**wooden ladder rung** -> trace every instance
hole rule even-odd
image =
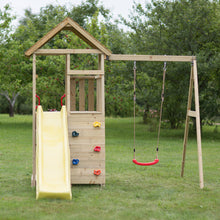
[[[196,111],[188,110],[187,116],[193,117],[197,117],[197,112]]]

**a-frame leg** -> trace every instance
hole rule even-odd
[[[194,83],[194,87],[195,103],[196,121],[196,125],[197,139],[198,157],[199,172],[200,186],[201,190],[204,187],[203,172],[202,153],[201,140],[201,131],[200,118],[199,101],[198,81],[197,66],[196,60],[193,60],[193,67]]]
[[[181,175],[183,178],[184,171],[185,159],[187,142],[188,138],[189,126],[189,121],[190,117],[195,117],[196,119],[196,128],[197,140],[198,158],[199,172],[200,186],[201,190],[204,186],[203,175],[202,153],[201,140],[201,132],[200,119],[199,100],[198,81],[196,60],[193,60],[192,64],[189,89],[188,101],[186,118],[185,129],[184,139],[183,148],[183,153],[182,166]],[[195,106],[195,111],[191,110],[192,97],[193,89],[193,84],[194,86]]]
[[[192,63],[190,78],[189,90],[188,97],[187,111],[186,116],[185,129],[184,138],[183,149],[182,166],[181,173],[181,177],[183,177],[184,173],[185,160],[186,150],[187,143],[188,139],[189,127],[190,116],[188,115],[188,111],[190,111],[191,107],[192,100],[193,88],[193,65]]]

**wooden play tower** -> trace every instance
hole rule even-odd
[[[193,56],[174,56],[152,55],[120,55],[114,54],[109,50],[69,17],[60,23],[37,42],[29,49],[24,53],[28,57],[33,56],[33,165],[32,186],[35,186],[36,182],[35,176],[36,174],[36,89],[36,56],[41,55],[45,56],[50,55],[63,55],[66,57],[65,86],[67,116],[70,153],[70,160],[77,158],[81,161],[76,165],[70,164],[71,168],[71,184],[105,184],[105,105],[104,82],[104,65],[105,59],[112,61],[116,60],[133,61],[147,61],[170,62],[187,62],[191,63],[191,73],[185,131],[182,167],[181,175],[183,176],[186,148],[188,136],[189,124],[189,117],[196,117],[197,133],[198,161],[199,163],[200,188],[204,188],[203,179],[202,157],[201,140],[199,102],[198,83],[196,58]],[[92,49],[40,49],[49,41],[62,30],[67,30],[71,31],[88,44]],[[98,70],[71,70],[71,54],[98,54]],[[192,100],[193,88],[195,97],[195,110],[191,111],[191,104]],[[87,85],[88,91],[88,98],[85,94],[85,85]],[[76,98],[76,86],[79,92],[77,100]]]

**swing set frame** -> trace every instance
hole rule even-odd
[[[164,62],[187,62],[191,63],[190,81],[189,84],[188,101],[186,115],[185,128],[183,146],[182,164],[181,171],[181,177],[185,176],[184,175],[184,171],[186,152],[187,144],[188,140],[189,128],[190,117],[196,118],[196,127],[197,145],[198,159],[199,175],[199,179],[200,189],[204,188],[203,169],[202,155],[201,134],[200,115],[199,100],[198,78],[196,56],[188,56],[154,55],[128,55],[116,54],[112,54],[106,57],[107,60],[112,61],[141,61]],[[192,103],[193,93],[194,89],[195,110],[191,110]],[[152,165],[157,164],[159,160],[157,158],[154,160],[158,160],[150,163],[146,163],[148,165]],[[134,158],[133,162],[138,165],[143,165],[144,163],[139,163]]]

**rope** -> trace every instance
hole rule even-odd
[[[134,61],[134,68],[133,66],[134,74],[134,92],[133,96],[134,106],[134,111],[133,109],[134,115],[134,160],[135,158],[135,118],[136,112],[135,108],[136,100],[136,61]]]
[[[159,143],[160,133],[162,117],[163,104],[164,100],[165,81],[166,71],[166,62],[164,62],[163,75],[163,80],[161,96],[161,100],[160,113],[159,124],[158,133],[157,142],[156,155],[156,159],[158,159]],[[136,61],[134,61],[134,68],[133,66],[134,74],[134,92],[133,96],[134,106],[134,111],[133,109],[134,115],[134,161],[135,159],[135,135],[136,137],[135,132],[135,120],[136,112],[135,108],[136,102],[136,68],[137,70],[136,65]]]
[[[161,99],[160,115],[159,124],[158,133],[157,142],[156,155],[156,159],[158,159],[159,144],[160,132],[161,127],[162,113],[164,98],[164,92],[165,84],[166,68],[166,62],[164,62],[163,75],[163,82],[162,86]]]

